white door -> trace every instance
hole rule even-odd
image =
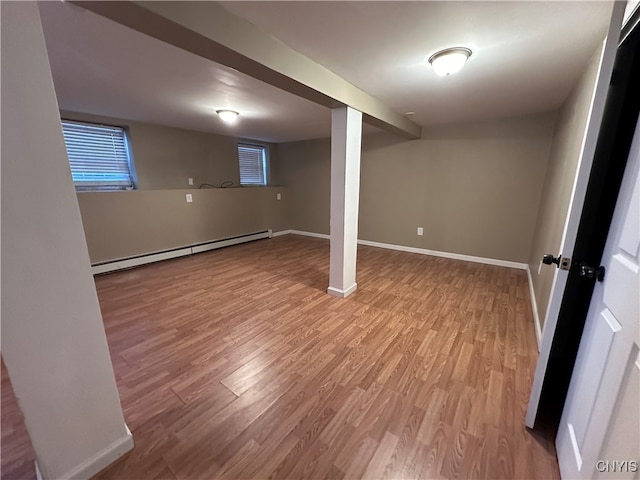
[[[640,122],[638,122],[617,204],[603,257],[606,273],[603,283],[597,283],[593,294],[556,441],[561,476],[566,479],[603,478],[640,479],[640,214]]]
[[[616,1],[613,8],[607,36],[600,61],[600,65],[590,109],[589,117],[583,138],[577,174],[574,183],[568,216],[566,220],[559,252],[564,257],[571,257],[575,244],[586,191],[605,105],[626,6],[626,2]],[[529,400],[525,423],[530,428],[534,428],[540,398],[563,295],[567,281],[567,271],[557,269],[555,272],[542,335],[540,350]]]

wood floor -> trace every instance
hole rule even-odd
[[[136,448],[97,477],[103,479],[391,478],[487,478],[560,478],[551,434],[530,432],[522,426],[537,353],[525,271],[360,246],[358,252],[358,291],[345,300],[326,295],[329,247],[327,241],[289,235],[142,267],[95,278],[125,416],[134,436]]]
[[[19,408],[8,377],[4,362],[2,362],[1,373],[1,402],[0,406],[1,414],[0,466],[0,473],[3,480],[35,479],[35,470],[34,465],[35,457],[24,423],[23,417]]]

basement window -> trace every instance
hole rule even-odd
[[[77,191],[129,190],[134,188],[134,182],[131,165],[131,161],[125,129],[121,127],[65,120],[62,120],[62,128],[73,180]]]
[[[251,186],[262,185],[266,185],[266,147],[258,145],[238,144],[238,152],[240,175],[240,181],[241,185],[247,185]]]

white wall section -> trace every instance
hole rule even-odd
[[[58,108],[36,2],[2,2],[2,138],[2,278],[2,354],[32,442],[41,475],[44,479],[88,478],[133,447],[133,441],[124,421],[89,260],[76,194],[72,182],[60,125]]]

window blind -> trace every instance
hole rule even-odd
[[[266,185],[265,162],[265,147],[252,145],[238,144],[238,152],[240,172],[240,183],[243,185]]]
[[[130,170],[130,164],[124,129],[120,127],[85,123],[62,120],[62,127],[73,180],[75,185],[78,189],[95,189],[100,190],[133,188],[133,182]]]

